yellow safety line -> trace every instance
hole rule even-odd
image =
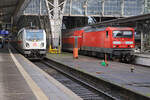
[[[48,98],[44,93],[32,79],[22,66],[17,60],[12,53],[10,49],[9,50],[10,54],[18,69],[24,78],[31,89],[35,96],[36,96],[37,100],[48,100]]]

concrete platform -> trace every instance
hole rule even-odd
[[[20,73],[12,59],[7,48],[0,48],[0,100],[36,100],[36,98],[32,91]]]
[[[72,92],[70,90],[54,79],[46,73],[33,64],[21,55],[17,53],[13,50],[11,50],[6,47],[5,49],[0,49],[0,100],[82,100],[82,99]]]
[[[143,67],[139,66],[134,66],[135,68],[134,72],[131,72],[130,70],[133,65],[129,64],[120,63],[116,62],[113,62],[109,61],[109,66],[107,67],[101,66],[102,59],[101,61],[100,59],[86,56],[79,56],[79,59],[73,59],[73,55],[70,53],[63,53],[61,54],[47,54],[47,58],[48,58],[57,62],[61,63],[70,67],[73,67],[77,69],[78,70],[86,72],[99,78],[103,79],[107,81],[112,82],[117,85],[124,87],[130,90],[144,95],[150,97],[150,68]]]
[[[135,60],[135,64],[137,64],[145,66],[150,66],[150,53],[137,53],[136,55],[135,53],[136,59]]]

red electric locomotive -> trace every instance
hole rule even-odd
[[[128,62],[132,60],[133,56],[133,48],[135,47],[134,36],[134,30],[133,28],[125,27],[105,27],[101,28],[89,26],[85,27],[79,28],[63,31],[62,35],[63,37],[62,41],[63,43],[63,50],[73,50],[74,42],[74,36],[78,36],[78,47],[80,52],[86,53],[99,56],[102,55],[106,54],[109,55],[110,58],[118,58],[122,61],[124,61]]]

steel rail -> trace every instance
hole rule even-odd
[[[74,80],[75,80],[80,83],[86,85],[84,86],[90,87],[90,88],[95,90],[95,91],[99,93],[97,94],[104,96],[102,97],[106,99],[104,100],[120,100],[112,96],[106,92],[103,91],[97,88],[82,80],[78,78],[71,74],[70,74],[62,69],[59,68],[59,66],[57,66],[51,63],[48,62],[50,61],[45,60],[47,61],[43,60],[42,63],[50,67],[51,67],[56,70],[66,75]]]

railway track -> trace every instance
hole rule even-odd
[[[111,82],[109,82],[106,80],[101,79],[91,75],[87,73],[82,71],[83,70],[78,70],[75,68],[69,67],[60,63],[54,61],[46,58],[41,62],[43,63],[47,66],[50,66],[59,71],[62,73],[66,73],[64,74],[66,75],[74,79],[74,80],[78,80],[78,82],[84,84],[84,85],[89,87],[93,90],[97,92],[95,93],[98,93],[101,98],[104,94],[104,98],[102,100],[150,100],[149,97],[147,97],[143,95],[139,94],[134,91],[128,89],[118,85]],[[87,100],[100,100],[102,99],[84,99]],[[89,94],[84,94],[87,95]]]
[[[57,68],[59,66],[55,66],[50,63],[47,61],[44,60],[40,62],[34,62],[34,64],[35,64],[40,68],[46,72],[57,80],[61,83],[67,87],[75,93],[82,98],[84,99],[82,100],[120,100],[112,96],[105,92],[101,91],[87,83],[77,78],[70,74],[69,74],[62,70]]]

